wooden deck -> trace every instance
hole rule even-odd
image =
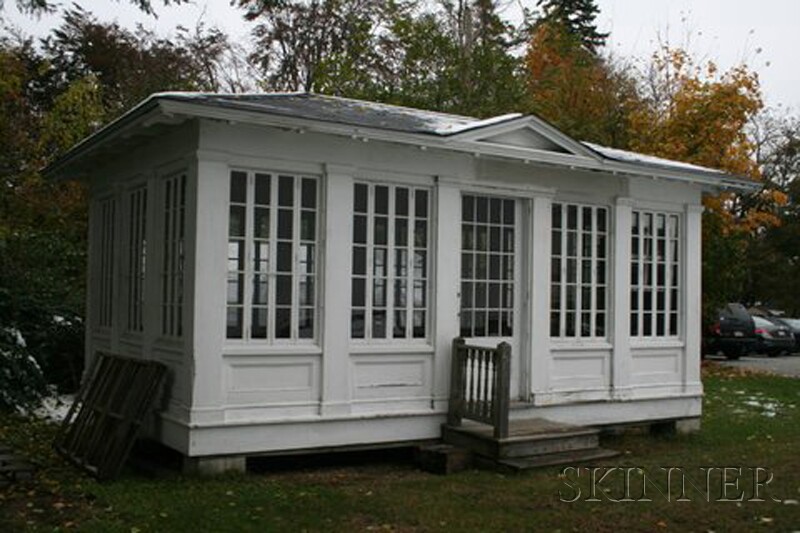
[[[492,426],[466,421],[458,427],[443,425],[442,432],[444,442],[469,450],[483,462],[491,461],[501,466],[516,470],[560,464],[568,464],[611,457],[619,453],[599,448],[599,429],[569,425],[540,418],[510,421],[508,436],[504,438],[495,438]]]

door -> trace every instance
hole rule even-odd
[[[511,377],[511,398],[520,398],[520,322],[520,304],[522,291],[521,274],[520,232],[521,210],[516,199],[498,196],[463,194],[462,199],[461,279],[460,292],[460,335],[469,344],[494,347],[501,342],[508,342],[512,348]]]

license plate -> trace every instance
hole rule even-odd
[[[743,337],[744,335],[744,333],[740,331],[733,331],[734,337]]]

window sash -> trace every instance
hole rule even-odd
[[[126,274],[126,287],[127,293],[126,304],[127,318],[126,325],[128,330],[132,332],[143,332],[146,266],[147,220],[147,188],[145,184],[133,190],[128,193],[128,250]]]
[[[163,195],[163,238],[161,284],[161,333],[166,336],[180,338],[183,333],[184,269],[185,265],[185,228],[186,174],[182,173],[168,178],[164,182]]]
[[[229,175],[229,185],[235,174],[244,176],[244,201],[235,201],[229,197],[227,290],[226,307],[226,339],[230,342],[242,341],[275,344],[314,344],[319,333],[319,313],[318,309],[319,279],[320,188],[318,177],[282,172],[232,169]],[[241,235],[233,235],[232,226],[234,208],[244,211]],[[239,248],[236,260],[239,264],[237,268],[232,268],[231,246],[235,242]],[[288,322],[288,331],[277,326],[278,316]],[[231,301],[231,284],[235,277],[236,301]],[[302,328],[301,319],[310,320],[310,328]],[[282,199],[291,194],[291,205],[285,205]],[[267,183],[268,187],[260,190],[259,183]],[[266,197],[258,199],[259,189]],[[281,187],[290,181],[291,188]],[[312,183],[314,189],[304,189]],[[307,229],[313,223],[310,236]],[[311,198],[314,205],[307,205]],[[288,255],[288,264],[283,262]]]
[[[680,335],[681,283],[681,266],[682,262],[680,236],[681,232],[679,215],[674,213],[643,210],[635,210],[632,214],[630,271],[631,270],[630,331],[631,337],[644,338],[676,338]]]
[[[552,203],[551,226],[550,337],[557,338],[605,339],[608,335],[609,220],[607,207],[586,204],[568,203]]]
[[[98,326],[102,328],[112,328],[114,318],[114,302],[115,292],[114,288],[115,260],[116,202],[114,198],[108,198],[99,202],[98,206],[100,226],[97,236],[99,252],[97,258],[99,279],[97,301],[96,321]]]
[[[461,288],[459,329],[461,336],[469,338],[494,338],[511,337],[514,333],[514,316],[517,303],[514,284],[517,272],[518,224],[518,208],[516,199],[484,195],[464,194],[462,198],[461,221],[460,272]]]
[[[426,341],[430,332],[430,279],[431,257],[430,248],[431,192],[429,188],[397,184],[356,182],[353,187],[354,200],[353,233],[351,237],[351,320],[350,337],[354,342],[391,342]],[[359,199],[362,195],[366,205],[362,206]],[[405,206],[401,213],[397,210],[400,205]],[[385,205],[379,211],[377,202]]]

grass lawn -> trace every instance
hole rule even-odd
[[[595,492],[599,501],[586,501],[590,491],[585,469],[580,477],[570,471],[567,485],[558,466],[519,475],[503,475],[487,471],[470,471],[445,477],[419,472],[410,463],[387,458],[360,464],[330,465],[212,478],[190,478],[172,472],[152,478],[128,471],[116,482],[100,484],[70,468],[49,451],[54,428],[44,423],[12,417],[0,417],[0,439],[42,465],[35,479],[0,491],[0,531],[60,531],[64,530],[137,532],[152,531],[342,531],[365,530],[389,531],[512,530],[553,531],[800,531],[800,380],[728,370],[713,364],[704,369],[705,397],[702,432],[689,436],[658,437],[632,432],[604,439],[603,446],[624,452],[619,457],[596,464],[607,467],[638,467],[659,477],[655,482],[666,492],[661,467],[683,467],[689,478],[705,490],[702,467],[763,467],[772,473],[773,479],[760,493],[763,502],[753,501],[752,470],[742,469],[738,489],[728,486],[729,499],[742,493],[746,501],[715,502],[721,495],[719,475],[713,473],[709,504],[701,492],[687,487],[688,501],[676,501],[677,484],[670,503],[650,485],[646,495],[653,501],[612,502],[624,495],[623,475],[613,470]],[[641,500],[641,479],[633,474],[629,496]],[[582,487],[581,497],[572,504],[559,501],[576,497],[575,487]]]

